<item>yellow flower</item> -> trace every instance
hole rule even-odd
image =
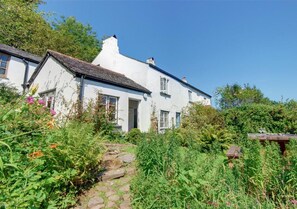
[[[29,93],[30,95],[34,95],[37,91],[39,87],[39,85],[37,84],[35,84],[30,88]]]

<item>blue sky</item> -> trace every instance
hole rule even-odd
[[[141,0],[128,1],[78,0],[46,0],[46,4],[41,6],[41,10],[54,13],[59,16],[74,16],[81,22],[90,24],[97,33],[100,40],[103,36],[116,34],[119,41],[120,53],[145,61],[149,57],[155,57],[156,65],[178,77],[186,76],[189,83],[212,95],[217,87],[235,83],[242,84],[247,83],[258,86],[267,97],[274,100],[297,99],[297,1],[220,1],[183,1],[179,0],[171,1],[161,0],[157,1]]]

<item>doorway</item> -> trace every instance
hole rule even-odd
[[[129,108],[128,129],[129,131],[134,128],[138,128],[138,109],[139,101],[133,100],[129,100]]]

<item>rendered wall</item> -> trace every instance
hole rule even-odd
[[[205,95],[198,91],[188,86],[183,82],[178,81],[175,79],[162,73],[151,67],[146,63],[136,60],[120,54],[119,52],[117,39],[113,37],[110,37],[103,42],[103,46],[102,50],[92,63],[103,67],[123,74],[141,85],[145,87],[152,92],[151,97],[151,107],[150,112],[152,113],[154,109],[159,119],[160,110],[169,111],[169,126],[175,125],[175,117],[177,112],[180,112],[190,104],[188,93],[189,90],[192,91],[192,102],[200,102],[206,105],[211,105],[210,98],[208,95]],[[168,84],[169,88],[169,95],[165,95],[160,93],[160,77],[165,77],[170,80]]]
[[[7,82],[12,85],[16,87],[20,92],[23,90],[22,84],[23,84],[26,66],[22,59],[15,57],[12,56],[8,64],[7,74],[7,78],[3,79],[0,78],[0,82]],[[29,63],[29,67],[28,80],[30,78],[38,64],[37,64],[30,62]]]

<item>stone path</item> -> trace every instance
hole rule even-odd
[[[89,190],[79,197],[79,204],[73,209],[99,209],[103,208],[120,209],[128,209],[132,208],[131,206],[130,193],[130,182],[135,173],[135,155],[128,152],[126,150],[133,149],[134,145],[120,144],[106,144],[108,150],[103,157],[102,161],[102,165],[106,170],[101,177],[101,181],[94,185],[94,187]]]

